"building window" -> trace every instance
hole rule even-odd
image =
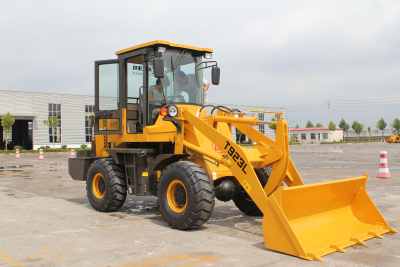
[[[298,134],[293,134],[294,138],[295,138],[295,142],[298,142]]]
[[[49,142],[52,143],[53,143],[53,129],[54,131],[54,143],[61,143],[61,104],[57,104],[49,103],[49,111],[48,116],[56,116],[59,121],[57,124],[57,126],[53,128],[51,127],[49,127]]]
[[[316,139],[316,134],[315,133],[311,133],[311,139]]]
[[[263,134],[265,134],[265,125],[263,124],[259,124],[259,131]]]
[[[263,134],[265,134],[265,125],[263,124],[259,124],[259,131]],[[260,121],[264,121],[264,113],[258,113],[259,122]]]
[[[94,111],[94,106],[92,105],[85,105],[85,130],[86,142],[91,142],[91,138],[93,129],[91,128],[94,128],[90,125],[91,123],[91,121],[92,115]]]
[[[323,133],[323,139],[328,139],[328,133]]]
[[[301,134],[301,138],[302,140],[306,140],[306,134]]]

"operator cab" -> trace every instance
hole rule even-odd
[[[212,71],[211,83],[219,84],[219,70],[216,61],[210,61],[213,50],[208,48],[200,48],[176,44],[165,41],[154,41],[115,52],[119,59],[99,61],[95,61],[95,134],[120,134],[124,132],[122,128],[122,120],[126,117],[126,134],[142,133],[143,127],[155,124],[159,111],[164,106],[177,104],[182,105],[196,105],[203,106],[204,102],[203,85],[203,69],[211,67]]]

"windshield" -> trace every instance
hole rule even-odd
[[[194,56],[189,52],[185,50],[168,50],[164,53],[159,53],[164,62],[164,78],[158,79],[154,77],[153,68],[153,61],[149,60],[149,89],[149,100],[150,110],[156,106],[161,106],[167,104],[188,104],[203,105],[204,101],[203,88],[203,76],[201,68],[202,68],[202,56]]]

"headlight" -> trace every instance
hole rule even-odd
[[[178,109],[175,105],[172,105],[168,106],[168,115],[171,117],[176,117],[178,114]]]

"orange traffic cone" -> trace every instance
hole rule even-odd
[[[16,154],[15,158],[18,159],[20,158],[19,151],[19,149],[16,149]]]
[[[44,150],[40,149],[39,160],[44,160],[43,151]]]
[[[71,158],[75,158],[75,153],[73,149],[71,151]]]
[[[379,171],[377,177],[378,178],[391,178],[391,175],[388,168],[387,153],[386,151],[381,151],[380,154],[380,164]]]

